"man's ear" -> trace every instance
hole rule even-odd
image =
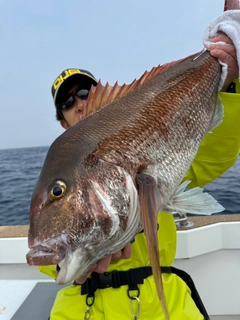
[[[60,122],[61,125],[66,131],[69,127],[70,129],[70,126],[66,120],[64,119],[63,118]]]

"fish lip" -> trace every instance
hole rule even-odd
[[[65,258],[68,247],[66,243],[63,240],[62,236],[57,236],[42,243],[38,245],[32,246],[26,256],[27,263],[30,265],[38,265],[38,266],[57,264]]]

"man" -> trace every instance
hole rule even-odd
[[[79,279],[71,286],[61,289],[58,294],[51,312],[50,320],[69,319],[123,319],[138,319],[138,311],[140,310],[139,319],[165,319],[155,291],[155,285],[152,275],[140,274],[141,268],[149,265],[145,235],[141,233],[136,236],[134,243],[126,246],[122,251],[101,260],[90,269],[92,280],[85,275]],[[214,134],[206,136],[190,169],[185,178],[192,181],[191,187],[202,186],[219,176],[235,163],[240,149],[240,131],[239,127],[240,111],[240,94],[223,92],[219,94],[225,108],[225,115],[223,123],[214,130]],[[91,73],[85,70],[69,69],[63,72],[55,81],[52,87],[52,93],[56,110],[56,115],[63,128],[67,129],[82,120],[86,103],[86,99],[91,85],[97,85],[97,81]],[[184,281],[175,273],[163,272],[163,282],[170,316],[171,320],[200,320],[204,319],[204,307],[200,313],[201,301],[193,301],[190,290]],[[172,216],[161,212],[158,216],[158,222],[161,227],[158,237],[161,254],[161,267],[170,267],[174,261],[176,249],[176,227]],[[240,92],[240,85],[238,81],[232,83],[238,74],[238,66],[236,62],[236,52],[230,40],[224,35],[220,35],[212,41],[224,41],[230,44],[222,46],[211,44],[208,49],[213,56],[228,64],[228,75],[223,88],[224,91],[228,90]],[[120,272],[128,278],[133,274],[139,281],[137,287],[131,287],[131,281],[115,286],[113,279],[116,274],[120,277]],[[55,267],[41,267],[42,271],[56,278]],[[93,281],[98,281],[98,286],[93,289]],[[98,278],[97,273],[104,273],[107,269],[107,273]],[[109,273],[111,277],[111,282],[109,287]]]

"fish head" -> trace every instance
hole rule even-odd
[[[65,167],[61,172],[53,174],[56,170],[50,170],[48,155],[32,197],[30,211],[30,225],[28,237],[28,243],[30,250],[27,255],[27,261],[29,265],[57,265],[61,268],[58,274],[57,283],[62,284],[69,283],[87,272],[90,267],[100,259],[107,255],[118,251],[131,241],[141,228],[137,190],[130,175],[126,173],[123,169],[116,166],[110,165],[103,161],[99,161],[90,167],[76,166],[71,165],[71,170]]]
[[[79,273],[84,272],[93,257],[88,256],[89,247],[88,242],[92,243],[97,242],[97,237],[96,233],[91,234],[98,222],[95,221],[95,217],[87,207],[88,189],[89,187],[85,181],[79,181],[78,187],[63,179],[55,179],[46,185],[45,189],[38,192],[35,190],[32,199],[30,209],[30,225],[28,237],[28,243],[30,250],[27,256],[27,262],[31,265],[48,265],[57,264],[60,266],[63,261],[65,261],[61,270],[60,275],[63,279],[59,279],[59,283],[63,283],[68,282],[67,276],[68,268],[64,266],[74,262],[74,254],[77,249],[79,252],[83,261],[87,261],[85,266],[80,260],[81,269]],[[108,222],[108,217],[105,217],[105,226]],[[67,275],[62,276],[63,272]]]

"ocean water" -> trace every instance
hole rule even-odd
[[[38,147],[34,148],[24,148],[0,150],[0,221],[0,225],[26,225],[29,221],[29,211],[32,192],[36,183],[48,149],[48,147]]]
[[[37,147],[35,148],[27,148],[0,150],[0,225],[26,225],[29,221],[29,210],[32,193],[49,147]],[[240,156],[237,163],[222,176],[206,186],[205,190],[217,199],[225,208],[224,214],[229,214],[240,213]]]

